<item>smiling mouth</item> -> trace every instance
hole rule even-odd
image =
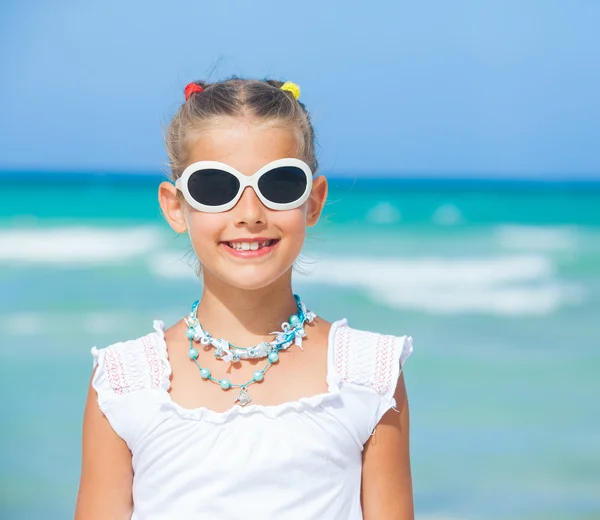
[[[229,242],[226,241],[222,243],[232,249],[238,251],[256,251],[268,247],[275,245],[280,239],[273,239],[269,240],[250,242],[246,241],[240,242],[233,241]]]

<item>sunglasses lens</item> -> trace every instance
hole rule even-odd
[[[300,168],[293,166],[281,166],[273,169],[261,176],[258,182],[258,187],[263,196],[271,202],[280,204],[291,203],[301,198],[305,191],[307,186],[307,178],[305,172]]]
[[[198,202],[207,206],[219,206],[227,203],[234,199],[238,192],[240,185],[238,179],[233,175],[228,172],[218,169],[204,169],[193,173],[189,178],[188,183],[188,189],[191,196]]]

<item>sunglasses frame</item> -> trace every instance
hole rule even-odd
[[[215,161],[202,161],[193,163],[186,167],[181,176],[176,180],[175,187],[181,191],[189,205],[200,212],[215,213],[228,211],[236,205],[247,187],[251,187],[264,206],[273,210],[288,210],[300,207],[308,198],[312,190],[313,173],[310,167],[304,162],[295,158],[283,158],[271,162],[264,166],[251,176],[245,175],[227,164]],[[193,198],[189,192],[188,181],[193,174],[206,169],[218,169],[229,173],[238,179],[240,186],[237,193],[233,199],[225,204],[217,206],[204,205]],[[265,198],[258,187],[258,182],[261,177],[272,170],[284,166],[296,167],[303,171],[306,177],[306,189],[300,198],[288,203],[275,203]]]

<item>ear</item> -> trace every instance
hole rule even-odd
[[[179,196],[177,188],[171,182],[163,182],[159,185],[158,196],[159,202],[163,215],[170,226],[175,232],[180,234],[187,232],[187,223],[185,218],[184,207],[185,202],[181,196]]]
[[[311,194],[308,200],[307,213],[306,220],[307,226],[312,227],[318,222],[326,201],[328,193],[328,185],[327,180],[324,176],[320,176],[313,179],[312,189]]]

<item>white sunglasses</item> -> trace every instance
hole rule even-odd
[[[251,176],[245,175],[227,164],[213,161],[201,161],[189,165],[175,183],[177,189],[181,191],[186,201],[195,209],[199,211],[212,213],[228,211],[236,205],[246,187],[251,187],[264,205],[271,210],[287,210],[299,207],[308,199],[312,189],[312,172],[309,166],[301,160],[293,158],[283,158],[267,164]]]

